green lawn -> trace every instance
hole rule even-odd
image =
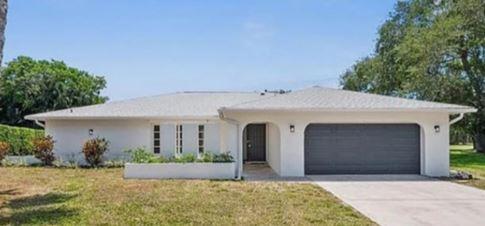
[[[480,153],[476,153],[471,145],[451,145],[451,156],[450,160],[452,170],[459,170],[468,172],[472,174],[476,179],[465,181],[457,181],[457,182],[480,188],[485,190],[485,154]]]
[[[233,181],[173,180],[122,180],[122,169],[73,169],[0,167],[0,224],[16,224],[101,225],[181,224],[210,225],[281,225],[285,224],[294,225],[374,225],[371,221],[351,208],[343,204],[331,194],[312,184],[293,184],[270,182],[264,183]]]

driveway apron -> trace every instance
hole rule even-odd
[[[317,184],[374,221],[381,225],[464,225],[485,225],[485,191],[476,188],[417,175],[317,175],[308,177]]]

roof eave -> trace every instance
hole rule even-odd
[[[465,113],[473,113],[477,111],[477,109],[471,108],[409,108],[269,108],[265,109],[237,108],[221,108],[220,111],[223,112],[438,112],[454,114]]]
[[[29,115],[24,118],[32,121],[38,121],[59,120],[208,120],[219,119],[218,115],[196,116],[43,116]]]
[[[137,120],[135,119],[142,120],[200,120],[220,118],[225,112],[437,112],[453,114],[468,113],[473,113],[478,110],[474,108],[398,108],[337,108],[327,109],[319,108],[272,108],[262,109],[240,108],[229,108],[223,107],[218,110],[219,115],[191,116],[115,116],[70,116],[66,115],[60,116],[36,115],[28,115],[23,118],[33,121],[62,120]]]

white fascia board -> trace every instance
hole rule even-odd
[[[153,119],[149,120],[150,123],[155,124],[215,124],[220,122],[221,120],[218,118],[213,118],[211,119]]]
[[[208,116],[159,116],[161,117],[153,116],[143,116],[139,117],[135,116],[131,117],[121,116],[67,116],[26,116],[25,119],[34,121],[35,120],[43,121],[54,120],[142,120],[165,121],[196,121],[201,122],[199,121],[214,120],[219,119],[217,115],[212,115]]]
[[[452,108],[415,108],[417,109],[409,108],[334,108],[330,109],[312,108],[300,108],[296,109],[292,108],[279,108],[257,109],[248,109],[226,108],[222,108],[221,111],[224,112],[440,112],[453,114],[466,113],[472,113],[477,111],[477,109],[471,108],[454,109]]]

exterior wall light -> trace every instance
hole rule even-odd
[[[295,132],[295,126],[294,125],[290,125],[290,132],[293,133]]]
[[[94,130],[93,129],[89,129],[88,134],[89,132],[89,136],[92,136],[94,132]]]
[[[440,126],[439,125],[435,125],[434,128],[435,132],[438,133],[440,132]]]

